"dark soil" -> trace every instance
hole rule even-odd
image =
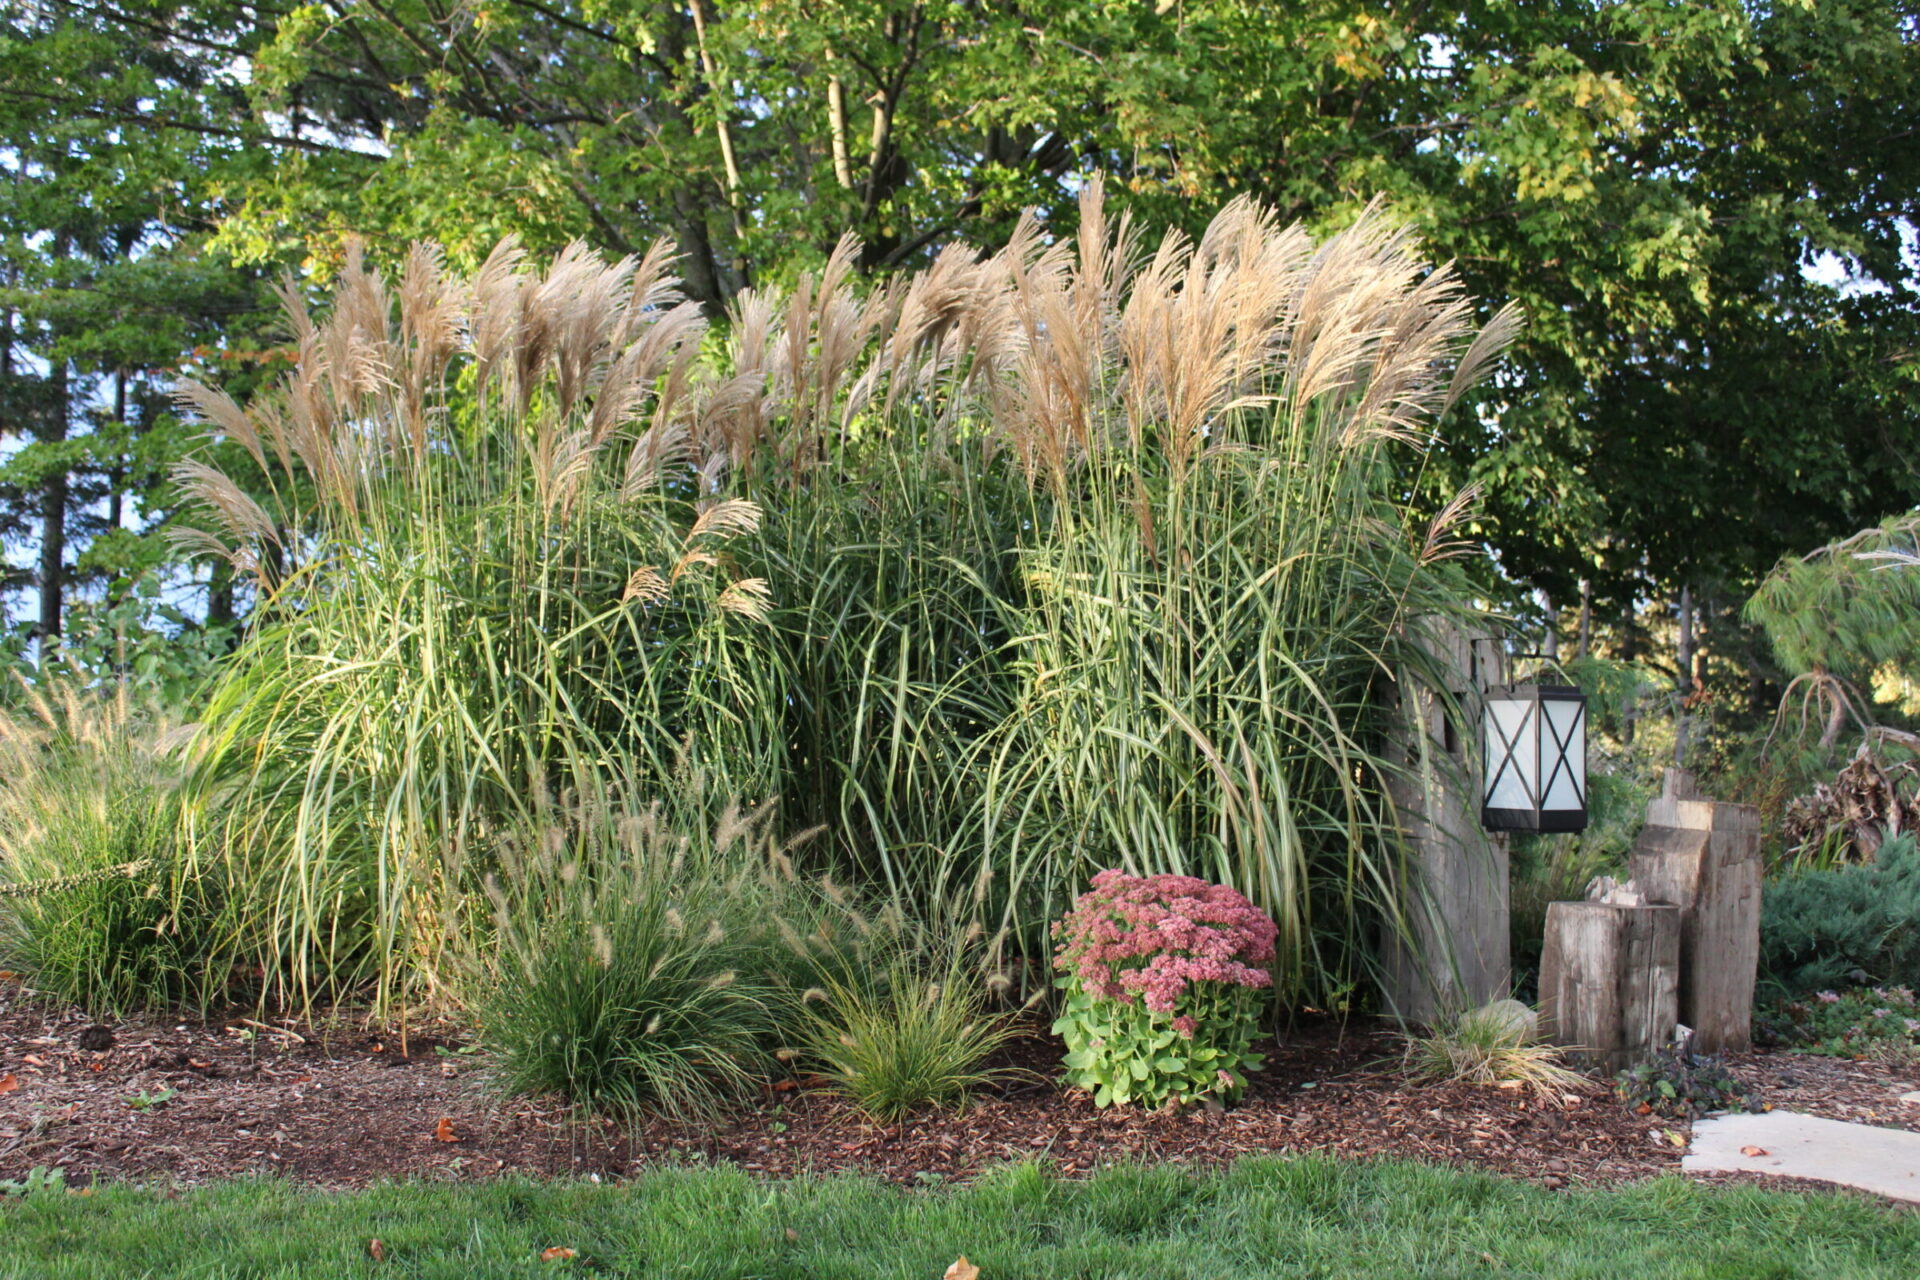
[[[1221,1115],[1097,1111],[1085,1095],[1062,1091],[1051,1079],[1059,1049],[1039,1036],[1016,1043],[1006,1065],[1023,1069],[961,1113],[931,1113],[900,1125],[875,1125],[827,1091],[793,1079],[776,1082],[757,1102],[710,1123],[651,1122],[633,1133],[577,1117],[558,1101],[502,1100],[488,1087],[486,1061],[451,1024],[413,1028],[406,1039],[350,1022],[274,1027],[237,1017],[200,1024],[137,1020],[110,1025],[108,1037],[79,1013],[43,1009],[0,986],[0,1179],[17,1178],[36,1166],[62,1169],[70,1184],[94,1179],[157,1178],[189,1183],[234,1175],[272,1173],[329,1187],[400,1177],[483,1178],[505,1173],[622,1176],[649,1162],[726,1161],[771,1176],[855,1169],[912,1185],[965,1177],[1008,1160],[1043,1157],[1068,1175],[1135,1159],[1212,1166],[1249,1153],[1310,1151],[1412,1157],[1522,1177],[1553,1186],[1634,1180],[1677,1168],[1686,1124],[1633,1113],[1597,1083],[1583,1095],[1543,1100],[1521,1090],[1413,1082],[1397,1070],[1397,1041],[1377,1024],[1311,1023],[1289,1034],[1240,1105]],[[1736,1069],[1764,1100],[1819,1114],[1920,1128],[1920,1115],[1901,1114],[1892,1069],[1781,1054],[1742,1057]]]

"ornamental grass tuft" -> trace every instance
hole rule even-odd
[[[0,717],[0,967],[18,969],[32,989],[104,1016],[183,1005],[202,1006],[226,993],[225,950],[229,934],[216,879],[189,874],[182,835],[180,731],[165,715],[139,703],[124,684],[97,688],[76,674],[55,676],[24,692],[24,711]]]
[[[677,1116],[703,1115],[753,1089],[769,1070],[782,942],[770,924],[791,891],[766,834],[769,813],[729,811],[712,831],[678,832],[657,806],[645,810],[593,809],[551,814],[498,855],[503,874],[491,883],[499,952],[496,968],[480,975],[476,1004],[484,1042],[496,1055],[499,1085],[509,1094],[555,1094],[597,1112],[630,1121],[652,1111]]]
[[[1503,1000],[1450,1017],[1428,1034],[1409,1038],[1406,1054],[1406,1067],[1417,1076],[1434,1081],[1526,1088],[1546,1098],[1589,1089],[1591,1080],[1563,1065],[1560,1049],[1541,1041],[1532,1011],[1514,1001]]]
[[[797,1060],[815,1069],[870,1116],[889,1123],[923,1108],[956,1106],[1004,1073],[988,1068],[989,1059],[1018,1032],[1012,1016],[996,1011],[987,979],[955,949],[943,962],[899,951],[876,975],[882,981],[859,983],[830,978],[822,986],[806,993],[795,1046]]]

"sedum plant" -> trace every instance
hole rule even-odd
[[[1235,889],[1173,874],[1139,877],[1111,870],[1102,872],[1055,929],[1066,1006],[1052,1029],[1066,1041],[1067,1082],[1092,1093],[1097,1106],[1138,1104],[1149,1107],[1230,1101],[1245,1091],[1247,1073],[1264,1060],[1251,1051],[1262,1003],[1258,993],[1273,985],[1267,965],[1274,957],[1277,925]]]

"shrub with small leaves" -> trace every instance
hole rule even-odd
[[[1846,1058],[1920,1062],[1920,1001],[1909,987],[1897,986],[1852,989],[1846,992],[1820,991],[1807,999],[1777,1005],[1765,1022],[1774,1039],[1807,1052]]]
[[[1664,1053],[1616,1073],[1614,1093],[1639,1114],[1655,1114],[1674,1119],[1690,1120],[1715,1111],[1759,1110],[1757,1099],[1712,1056]]]
[[[1175,874],[1139,877],[1108,869],[1095,877],[1092,888],[1054,928],[1058,985],[1066,991],[1065,1007],[1052,1029],[1065,1040],[1067,1082],[1092,1093],[1097,1106],[1137,1104],[1150,1107],[1233,1100],[1246,1089],[1246,1074],[1263,1061],[1252,1051],[1262,1000],[1258,993],[1268,988],[1277,930],[1274,922],[1234,889]]]

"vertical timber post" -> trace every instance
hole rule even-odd
[[[1753,806],[1707,800],[1701,796],[1690,773],[1668,769],[1661,794],[1648,805],[1647,819],[1629,858],[1632,881],[1653,901],[1677,907],[1680,921],[1679,1021],[1692,1028],[1694,1049],[1710,1054],[1747,1049],[1751,1041],[1751,1008],[1756,983],[1762,886],[1759,811]]]
[[[1429,1026],[1446,1016],[1510,994],[1509,856],[1505,834],[1488,833],[1480,824],[1481,749],[1479,727],[1484,690],[1507,681],[1505,654],[1497,636],[1435,622],[1424,646],[1460,710],[1459,722],[1450,724],[1443,693],[1413,671],[1398,672],[1398,713],[1387,756],[1396,767],[1386,784],[1406,838],[1408,879],[1401,894],[1406,928],[1383,939],[1383,993],[1390,1011],[1406,1022]]]

